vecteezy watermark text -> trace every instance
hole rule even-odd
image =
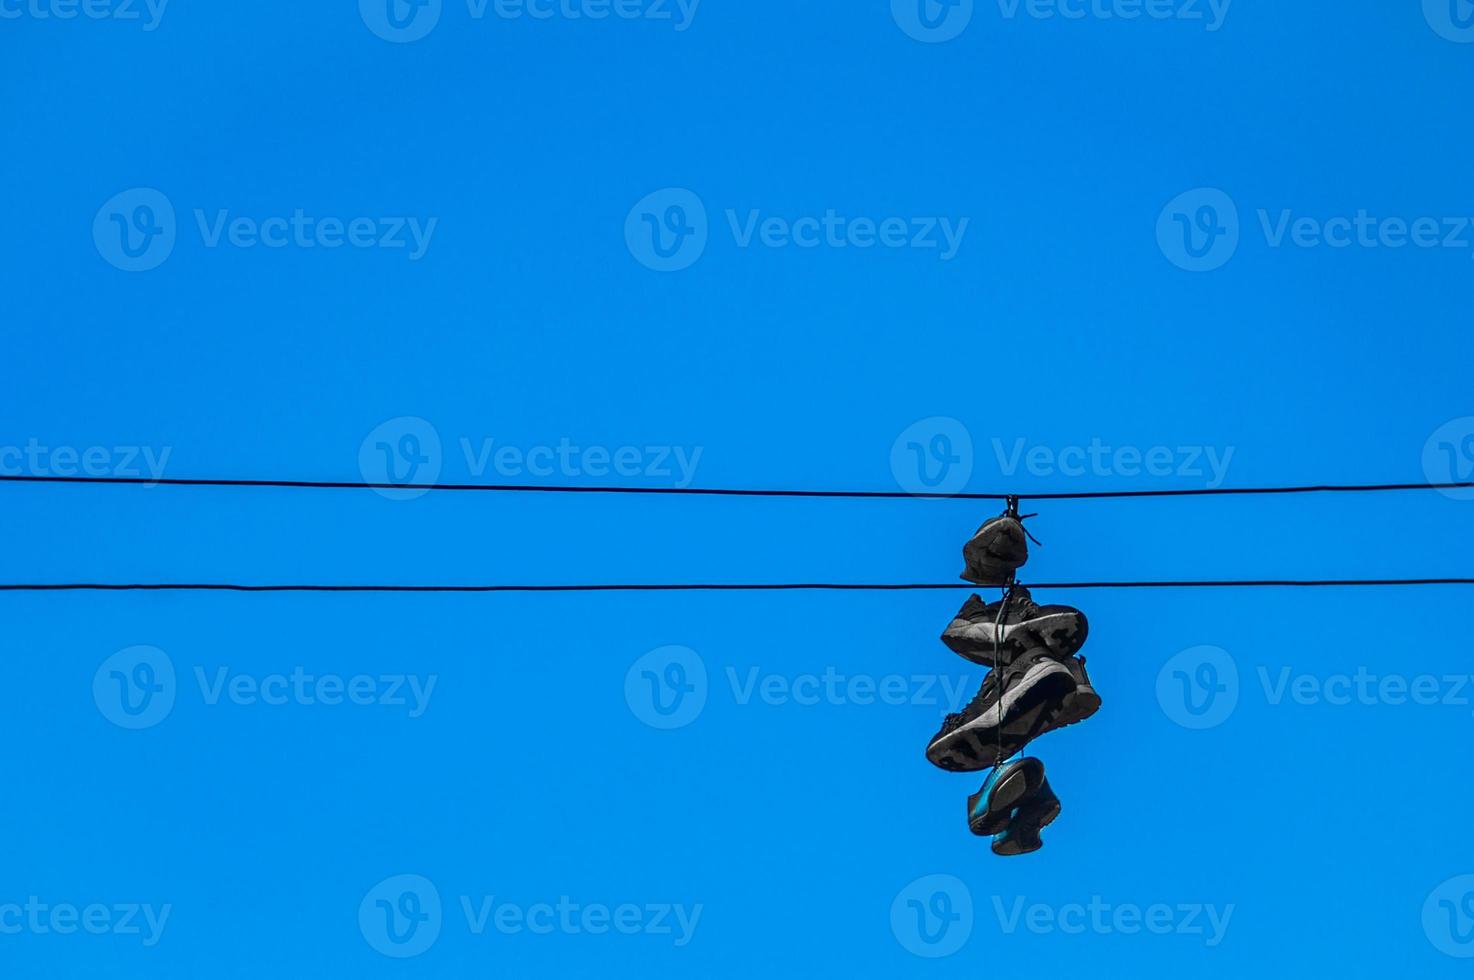
[[[1111,903],[1096,894],[1088,902],[1054,905],[1028,901],[1024,896],[1016,897],[1008,904],[999,896],[993,896],[993,908],[1001,931],[1006,935],[1013,935],[1021,930],[1038,935],[1057,933],[1068,935],[1135,935],[1139,934],[1191,936],[1202,937],[1206,947],[1215,947],[1222,943],[1236,906],[1231,902],[1221,909],[1214,904],[1196,903],[1155,903],[1144,906],[1134,903]]]
[[[701,0],[465,0],[466,13],[471,21],[480,22],[490,15],[506,21],[595,21],[618,20],[670,24],[678,34],[690,28]],[[359,0],[360,16],[370,31],[381,39],[396,43],[410,43],[427,37],[440,22],[445,5],[444,0]]]
[[[1029,445],[1024,438],[1016,438],[1006,447],[1004,441],[995,437],[991,443],[1001,474],[1012,477],[1022,468],[1031,475],[1043,477],[1058,475],[1068,477],[1143,476],[1200,479],[1207,476],[1207,488],[1217,488],[1225,481],[1236,447],[1194,446],[1111,446],[1093,437],[1088,446],[1078,445],[1057,448],[1044,445]]]
[[[1020,436],[1009,440],[993,437],[989,442],[1000,474],[1012,478],[1021,471],[1035,477],[1173,477],[1185,480],[1204,480],[1208,488],[1218,488],[1226,480],[1236,447],[1189,445],[1112,445],[1095,436],[1086,444],[1056,446],[1034,443]],[[910,494],[949,495],[965,491],[975,464],[974,440],[965,425],[956,419],[938,416],[912,423],[893,441],[890,454],[891,471],[899,488]]]
[[[1024,19],[1082,21],[1174,21],[1203,25],[1208,32],[1217,32],[1223,25],[1233,0],[996,0],[998,11],[1004,21]],[[926,43],[939,43],[949,41],[961,35],[974,17],[975,0],[891,0],[892,16],[898,26],[910,37]]]
[[[70,21],[80,18],[94,21],[109,20],[123,22],[140,22],[145,33],[155,31],[160,24],[169,0],[0,0],[0,20],[15,20],[20,19]]]
[[[209,669],[197,664],[190,670],[202,704],[208,707],[223,705],[276,708],[288,706],[337,708],[343,706],[386,708],[417,718],[425,714],[438,682],[438,676],[392,673],[347,675],[313,672],[302,666],[261,674],[238,671],[224,665]],[[173,660],[156,646],[132,646],[114,653],[100,665],[93,677],[93,699],[102,716],[122,728],[137,730],[156,726],[171,714],[180,692]]]
[[[466,471],[472,479],[482,479],[490,471],[499,479],[518,480],[529,476],[538,480],[623,479],[647,478],[684,489],[694,481],[704,447],[648,444],[611,446],[579,444],[564,436],[555,444],[521,446],[487,437],[476,440],[462,436],[458,441]],[[445,456],[439,431],[425,419],[407,416],[388,420],[373,429],[359,445],[358,466],[364,481],[390,500],[412,499],[428,492],[441,479]]]
[[[8,902],[0,903],[0,935],[73,935],[78,933],[140,937],[143,947],[155,947],[161,939],[173,909],[172,903],[157,907],[144,903],[90,903],[82,905],[67,902],[49,903],[30,895],[24,903]]]
[[[1474,705],[1474,675],[1463,673],[1381,673],[1361,664],[1352,671],[1323,674],[1299,671],[1288,665],[1256,665],[1253,674],[1267,706],[1394,707],[1454,707],[1467,709]],[[1173,656],[1160,669],[1157,682],[1158,702],[1167,718],[1189,729],[1209,729],[1223,724],[1235,711],[1242,695],[1239,665],[1233,656],[1220,647],[1196,645]]]
[[[997,0],[998,7],[1005,20],[1013,20],[1022,15],[1030,19],[1041,20],[1057,19],[1070,20],[1132,21],[1141,20],[1201,22],[1207,32],[1217,32],[1223,25],[1233,0]]]
[[[108,476],[131,478],[146,477],[154,481],[161,480],[173,447],[127,446],[47,446],[32,436],[23,446],[0,445],[0,474],[16,476],[22,475],[71,477],[80,475],[93,477]]]
[[[970,220],[964,217],[853,216],[829,208],[820,213],[795,216],[767,214],[760,209],[725,209],[725,223],[736,248],[800,249],[916,250],[934,253],[942,261],[951,261],[960,251]],[[705,252],[711,233],[706,205],[696,193],[683,188],[668,188],[648,194],[633,206],[625,221],[625,242],[630,253],[638,262],[656,271],[675,272],[692,266]]]
[[[705,906],[665,902],[581,902],[563,894],[554,901],[517,902],[491,895],[461,894],[457,903],[470,935],[480,937],[492,932],[502,935],[604,935],[668,937],[675,947],[685,947],[693,938]],[[438,939],[444,926],[443,904],[436,884],[421,875],[406,874],[389,877],[370,888],[359,905],[359,928],[366,942],[376,951],[392,958],[409,958],[426,952]]]
[[[344,248],[363,250],[374,249],[404,254],[409,261],[420,261],[428,251],[439,221],[438,217],[357,215],[345,217],[313,214],[300,207],[286,213],[262,216],[236,214],[227,208],[194,208],[192,213],[199,240],[204,249],[333,250]],[[135,188],[121,192],[103,204],[93,220],[93,242],[100,256],[116,268],[130,272],[147,272],[162,265],[172,254],[181,235],[172,201],[163,192],[150,188]]]
[[[767,672],[753,665],[742,669],[726,666],[721,674],[732,702],[738,706],[761,705],[770,707],[859,706],[877,705],[935,707],[954,712],[979,688],[983,676],[893,673],[879,676],[862,672],[847,672],[829,664],[820,671],[791,674]],[[694,649],[674,644],[651,650],[637,659],[626,673],[625,701],[635,717],[651,727],[669,730],[688,726],[702,713],[711,694],[706,663]]]
[[[557,444],[523,447],[507,444],[497,445],[493,438],[484,438],[475,446],[470,439],[461,438],[460,443],[468,471],[474,477],[481,477],[490,467],[498,476],[515,477],[526,475],[542,478],[558,476],[573,479],[584,477],[602,478],[613,475],[625,478],[643,477],[674,480],[672,485],[678,488],[688,487],[694,479],[703,451],[702,447],[668,446],[581,446],[564,437]]]
[[[1464,215],[1383,216],[1361,207],[1351,214],[1325,216],[1298,214],[1291,208],[1268,209],[1256,209],[1256,225],[1268,248],[1391,250],[1468,250],[1474,259],[1474,218]],[[1179,268],[1195,272],[1213,271],[1230,262],[1240,246],[1242,226],[1238,204],[1222,189],[1207,187],[1185,192],[1166,204],[1158,218],[1157,243],[1164,256]]]

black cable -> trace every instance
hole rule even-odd
[[[219,591],[242,592],[385,592],[426,593],[716,591],[903,591],[973,589],[974,585],[943,583],[884,584],[880,583],[646,584],[486,585],[389,585],[277,584],[255,585],[227,583],[87,583],[23,584],[0,584],[0,591]],[[1230,587],[1361,587],[1388,586],[1474,585],[1474,577],[1312,580],[1207,580],[1026,583],[1033,589],[1225,588]]]
[[[129,477],[105,476],[0,475],[0,482],[27,483],[312,489],[363,489],[419,492],[424,491],[687,495],[759,497],[808,497],[821,498],[1006,500],[1011,496],[1024,500],[1108,499],[1112,498],[1406,491],[1456,489],[1474,489],[1474,481],[1354,485],[1327,485],[1247,488],[1217,488],[1068,492],[1021,494],[989,493],[911,493],[896,491],[871,491],[591,486],[561,486],[509,484],[434,484],[333,481]]]

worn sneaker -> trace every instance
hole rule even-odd
[[[1039,850],[1044,845],[1039,832],[1058,816],[1061,809],[1059,801],[1049,786],[1047,779],[1041,776],[1040,784],[1036,792],[1022,802],[1014,812],[1006,828],[993,839],[992,851],[999,856],[1017,856]]]
[[[1102,704],[1101,699],[1091,684],[1086,668],[1085,657],[1070,657],[1064,661],[1075,682],[1075,689],[1064,697],[1053,727],[1064,727],[1084,721],[1097,712]]]
[[[1041,647],[1033,650],[990,672],[973,700],[959,713],[949,714],[927,748],[927,760],[947,771],[969,772],[983,770],[1019,752],[1030,741],[1055,727],[1065,699],[1079,687],[1068,666]]]
[[[1016,570],[1024,565],[1028,558],[1028,541],[1020,517],[1011,509],[1002,514],[985,522],[963,548],[965,567],[960,578],[981,585],[1006,585],[1012,578]]]
[[[994,769],[980,789],[968,799],[968,819],[971,833],[981,836],[993,836],[1005,832],[1018,805],[1037,793],[1044,780],[1044,767],[1039,759],[1025,758]]]
[[[1083,613],[1067,605],[1036,605],[1027,587],[1015,586],[1009,596],[998,602],[986,604],[975,594],[967,600],[942,635],[942,641],[954,652],[975,663],[993,666],[1006,664],[1019,654],[1042,643],[1058,658],[1070,657],[1081,649],[1088,634],[1088,623]]]

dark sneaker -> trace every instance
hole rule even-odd
[[[968,819],[971,833],[981,836],[993,836],[1005,832],[1018,805],[1036,794],[1044,781],[1044,768],[1039,759],[1025,758],[994,769],[980,789],[968,799]]]
[[[972,662],[990,666],[1004,665],[1019,654],[1042,643],[1058,658],[1071,657],[1082,648],[1088,633],[1088,621],[1079,610],[1063,605],[1040,606],[1034,602],[1028,589],[1017,585],[1008,596],[998,602],[986,604],[975,594],[967,600],[942,635],[942,640],[951,650]]]
[[[972,702],[960,713],[949,714],[927,747],[927,759],[947,771],[970,772],[988,768],[1019,752],[1028,742],[1054,728],[1065,698],[1077,690],[1077,683],[1068,666],[1041,647],[1018,657],[1006,666],[990,672]]]
[[[1028,561],[1028,541],[1020,518],[1011,510],[984,523],[962,549],[966,566],[961,574],[962,579],[981,585],[1006,585],[1012,578],[1015,571]]]
[[[993,839],[992,851],[999,856],[1017,856],[1039,850],[1044,845],[1039,832],[1058,816],[1061,809],[1059,801],[1049,786],[1047,779],[1041,777],[1039,789],[1016,809],[1006,828]]]
[[[1060,710],[1053,727],[1064,727],[1084,721],[1097,712],[1102,704],[1101,699],[1091,684],[1086,668],[1085,657],[1071,657],[1064,661],[1075,681],[1075,690],[1064,697]]]

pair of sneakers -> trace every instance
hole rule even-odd
[[[974,772],[1000,765],[1042,734],[1086,720],[1098,710],[1101,702],[1090,681],[1084,658],[1076,656],[1088,634],[1088,621],[1078,609],[1060,605],[1039,606],[1026,588],[1015,585],[1001,601],[987,605],[976,595],[969,598],[942,636],[943,642],[963,658],[992,668],[974,699],[960,712],[948,715],[927,748],[927,759],[940,768],[957,772]]]
[[[977,836],[993,836],[992,851],[999,856],[1015,856],[1039,850],[1043,845],[1040,831],[1059,815],[1061,807],[1045,776],[1043,763],[1035,758],[1022,758],[1008,765],[995,768],[978,792],[968,798],[968,818],[970,830]]]

